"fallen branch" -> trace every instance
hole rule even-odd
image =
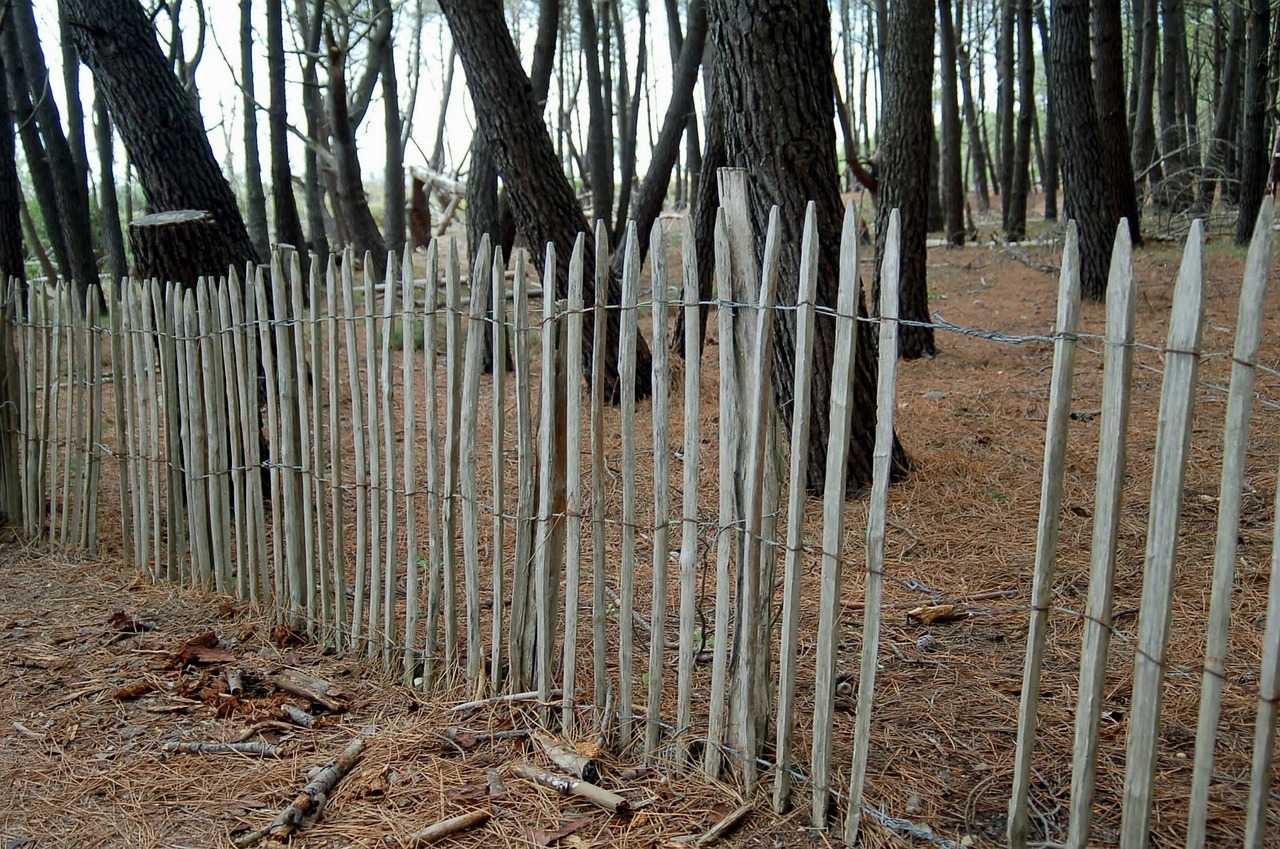
[[[740,806],[726,815],[691,843],[695,846],[705,846],[721,838],[734,829],[753,809],[752,805],[748,803]]]
[[[336,786],[350,771],[359,759],[366,741],[364,737],[355,737],[338,756],[317,770],[309,782],[288,806],[281,811],[265,828],[249,832],[234,839],[233,844],[241,849],[254,845],[265,838],[284,839],[296,831],[306,817],[318,815],[328,797]]]
[[[336,713],[345,711],[346,705],[342,700],[346,694],[333,684],[322,679],[315,678],[294,670],[285,669],[270,676],[268,680],[276,688],[319,705],[328,711]]]
[[[600,776],[599,764],[594,758],[588,757],[565,745],[549,734],[541,731],[533,731],[531,737],[551,762],[564,771],[576,777],[589,782],[596,782]]]
[[[278,757],[282,754],[280,748],[270,743],[262,741],[248,741],[226,742],[210,741],[180,742],[172,741],[165,744],[162,748],[163,752],[186,754],[240,754],[255,755],[263,757]]]
[[[534,690],[497,696],[465,702],[454,706],[450,710],[454,712],[469,712],[485,707],[503,704],[510,704],[522,702],[538,701],[540,696],[538,691]],[[555,689],[548,695],[551,700],[558,699],[562,694],[561,690]]]
[[[513,772],[518,776],[534,782],[561,794],[580,798],[616,815],[624,816],[630,813],[630,803],[623,797],[589,782],[572,777],[544,771],[526,763],[520,763],[513,768]]]
[[[490,812],[486,810],[476,810],[439,821],[413,834],[409,837],[406,845],[410,847],[423,846],[483,824],[491,818]]]
[[[281,706],[281,714],[290,722],[296,725],[306,728],[310,728],[314,727],[316,720],[313,715],[295,705],[287,703]]]
[[[225,673],[226,683],[226,692],[231,695],[237,696],[243,693],[243,678],[242,671],[238,668],[228,668]]]

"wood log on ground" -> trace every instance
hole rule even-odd
[[[351,770],[359,759],[366,742],[364,736],[354,738],[339,755],[314,772],[308,784],[302,788],[292,802],[279,813],[266,827],[240,835],[233,840],[234,845],[243,849],[256,844],[265,838],[283,841],[298,830],[305,818],[317,816],[336,786]]]
[[[571,747],[562,743],[550,734],[540,731],[532,731],[532,738],[543,752],[557,767],[574,776],[589,782],[597,782],[600,776],[599,763],[593,758],[582,755]]]
[[[208,741],[180,742],[172,741],[165,744],[161,749],[167,753],[192,754],[240,754],[255,755],[263,757],[279,757],[281,753],[280,748],[272,744],[262,741],[246,741],[230,742]]]
[[[411,835],[406,842],[407,847],[417,847],[427,845],[483,824],[491,818],[490,812],[486,810],[475,810],[439,821]]]
[[[338,713],[346,710],[345,698],[347,694],[330,682],[310,676],[296,670],[283,669],[269,676],[268,682],[280,690],[302,698],[320,706],[329,712]]]
[[[705,832],[692,841],[693,846],[705,846],[723,837],[739,825],[742,820],[752,811],[753,807],[750,803],[745,803],[726,815]]]
[[[470,712],[481,708],[504,704],[537,701],[539,697],[539,691],[532,690],[480,699],[466,702],[455,705],[449,710],[459,713]],[[557,689],[548,694],[550,700],[558,699],[561,695],[561,691]]]
[[[316,719],[312,714],[295,705],[287,703],[281,706],[281,714],[290,722],[301,727],[310,728],[314,727]]]
[[[221,259],[223,254],[217,222],[212,214],[203,210],[170,210],[145,215],[134,219],[129,225],[129,238],[136,276],[141,279],[158,279],[161,283],[176,282],[188,287],[194,286],[199,276],[217,277],[226,275],[228,269]]]
[[[568,776],[544,771],[526,763],[516,764],[513,771],[517,776],[534,782],[563,795],[578,797],[616,815],[624,816],[630,814],[630,804],[626,798],[591,783]]]
[[[242,671],[238,668],[228,668],[225,673],[226,683],[226,691],[229,695],[238,696],[243,693],[243,676]]]

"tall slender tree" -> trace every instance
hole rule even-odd
[[[1005,200],[1005,229],[1007,238],[1012,241],[1022,241],[1026,235],[1027,206],[1030,189],[1031,149],[1033,123],[1036,113],[1035,74],[1031,0],[1017,0],[1016,19],[1018,81],[1019,101],[1012,175],[1008,196]]]
[[[1212,135],[1208,146],[1199,189],[1198,207],[1201,212],[1208,212],[1212,208],[1218,183],[1226,170],[1235,139],[1240,107],[1239,95],[1242,63],[1245,46],[1246,6],[1243,2],[1232,2],[1229,34],[1221,57],[1223,64]]]
[[[16,162],[16,144],[13,124],[10,118],[10,108],[4,72],[4,55],[0,51],[0,282],[6,283],[10,280],[17,280],[25,290],[26,278],[20,212],[22,200]]]
[[[119,281],[128,273],[114,173],[114,135],[105,99],[95,92],[94,105],[95,145],[97,149],[99,166],[99,195],[102,242],[106,256],[106,267],[112,282]]]
[[[1062,150],[1066,195],[1066,216],[1077,221],[1080,235],[1082,293],[1092,300],[1104,300],[1112,241],[1119,218],[1113,194],[1106,185],[1109,178],[1098,165],[1103,156],[1095,101],[1090,52],[1090,0],[1055,0],[1052,6],[1052,48],[1050,66],[1050,83],[1057,93],[1061,119],[1059,138]]]
[[[283,34],[283,0],[267,0],[267,42],[269,93],[269,130],[271,158],[272,203],[276,242],[292,245],[300,251],[305,265],[307,254],[306,245],[293,188],[292,170],[289,159],[288,138],[287,95]]]
[[[254,69],[255,44],[253,31],[252,0],[240,0],[240,51],[242,102],[244,114],[243,138],[245,165],[245,191],[246,223],[256,251],[260,256],[268,255],[270,242],[265,194],[263,186],[258,137],[257,103],[255,90]]]
[[[1100,137],[1104,158],[1101,166],[1108,176],[1119,214],[1127,219],[1132,242],[1141,245],[1141,220],[1130,153],[1125,101],[1122,25],[1118,1],[1095,3],[1092,23],[1095,91]]]
[[[942,109],[942,200],[945,216],[947,241],[953,245],[962,245],[964,241],[964,189],[962,173],[961,131],[957,93],[957,71],[956,38],[949,0],[938,0],[938,8]]]
[[[1265,191],[1269,167],[1269,154],[1266,134],[1268,81],[1267,49],[1270,27],[1270,9],[1268,0],[1249,0],[1243,103],[1244,117],[1242,132],[1239,211],[1235,239],[1237,245],[1245,245],[1249,243],[1257,214]]]
[[[1010,204],[1009,196],[1013,180],[1016,106],[1015,101],[1015,48],[1016,4],[1021,0],[999,0],[1000,16],[996,54],[998,84],[997,111],[997,133],[1000,193],[1002,200],[1002,229],[1007,230]]]

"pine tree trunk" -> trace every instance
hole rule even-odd
[[[606,85],[602,78],[596,20],[591,0],[578,0],[579,6],[581,47],[585,61],[586,84],[588,96],[588,129],[587,158],[592,199],[592,217],[596,220],[608,221],[612,208],[612,161],[607,138],[609,133],[609,114],[605,107]]]
[[[86,183],[83,172],[77,164],[72,147],[63,131],[57,103],[53,97],[32,6],[30,0],[13,0],[8,8],[10,20],[5,28],[7,38],[10,31],[16,36],[17,46],[34,101],[34,115],[50,164],[59,217],[56,223],[61,228],[66,249],[70,276],[82,289],[99,282],[93,246]],[[52,227],[56,222],[46,221],[47,226]]]
[[[942,113],[942,197],[945,214],[947,241],[958,246],[964,243],[964,207],[965,195],[962,174],[961,130],[957,94],[957,72],[956,39],[949,0],[939,0],[937,6],[939,18]]]
[[[1061,121],[1059,128],[1066,193],[1066,215],[1077,222],[1080,237],[1081,283],[1084,295],[1093,300],[1104,300],[1111,249],[1119,216],[1114,204],[1114,195],[1107,186],[1108,175],[1097,165],[1102,161],[1102,148],[1094,96],[1090,50],[1090,25],[1089,0],[1055,0],[1052,7],[1052,46],[1049,83],[1057,90]]]
[[[1026,236],[1027,203],[1030,189],[1031,142],[1033,120],[1036,111],[1034,85],[1035,73],[1030,0],[1017,0],[1016,21],[1019,102],[1012,176],[1009,196],[1006,201],[1005,231],[1009,241],[1022,241]]]
[[[1250,241],[1256,217],[1265,191],[1269,167],[1269,154],[1266,135],[1267,112],[1268,72],[1267,46],[1269,39],[1269,6],[1267,0],[1250,0],[1247,33],[1247,44],[1245,60],[1243,141],[1240,152],[1240,198],[1235,240],[1238,245],[1247,245]]]
[[[1217,185],[1227,168],[1230,155],[1234,147],[1239,106],[1241,68],[1245,46],[1246,9],[1243,3],[1233,1],[1227,47],[1222,55],[1224,66],[1221,71],[1221,88],[1217,101],[1213,132],[1207,148],[1205,164],[1199,188],[1199,211],[1206,213],[1212,209]]]
[[[1104,160],[1100,163],[1115,196],[1115,206],[1121,216],[1127,219],[1133,244],[1141,245],[1141,215],[1134,181],[1124,98],[1123,33],[1118,3],[1100,3],[1095,6],[1093,22],[1095,94]]]
[[[531,245],[555,244],[558,259],[555,274],[557,298],[567,296],[567,262],[578,234],[591,232],[573,191],[561,169],[545,125],[536,107],[529,78],[524,74],[510,36],[499,0],[440,0],[467,77],[482,142],[493,151],[499,171],[507,177],[507,189],[517,227]],[[618,320],[616,311],[610,311],[606,327],[606,357],[610,397],[616,396]],[[648,347],[641,340],[637,352],[637,395],[648,396],[650,368]],[[593,253],[587,250],[584,274],[584,299],[587,306],[595,305]],[[612,277],[603,303],[618,304],[620,293],[619,279]],[[589,364],[594,341],[589,325],[584,338],[584,362]],[[542,269],[543,250],[533,250],[534,262]]]
[[[1186,142],[1185,124],[1181,121],[1178,106],[1179,76],[1186,73],[1182,60],[1184,52],[1178,45],[1186,40],[1184,7],[1181,0],[1161,0],[1164,26],[1159,89],[1160,144],[1164,178],[1155,193],[1157,200],[1177,214],[1189,207],[1193,199],[1191,191],[1191,174],[1186,156]]]
[[[367,255],[372,262],[375,274],[380,278],[385,274],[387,260],[386,245],[370,210],[363,182],[355,137],[355,119],[350,112],[344,62],[344,51],[330,38],[328,44],[328,69],[329,73],[328,114],[336,172],[336,201],[343,211],[350,231],[349,238],[358,255]]]
[[[0,52],[0,279],[7,287],[8,280],[15,279],[20,283],[23,301],[19,304],[25,304],[26,277],[20,212],[22,201],[16,163],[16,143],[13,123],[9,120],[10,107],[7,89],[4,83],[4,55]]]
[[[619,152],[620,183],[613,231],[617,240],[623,235],[626,222],[631,214],[631,200],[635,176],[640,102],[647,67],[647,0],[639,0],[639,27],[638,58],[631,99],[627,112],[628,118],[625,135],[621,139],[622,146]]]
[[[120,281],[128,272],[114,176],[114,144],[112,127],[105,100],[101,95],[95,92],[95,140],[99,161],[99,188],[102,241],[106,255],[106,268],[112,282]]]
[[[258,140],[258,126],[254,74],[254,39],[252,21],[252,0],[240,0],[240,30],[242,106],[244,113],[244,142],[247,225],[250,237],[259,256],[268,256],[270,240]]]
[[[998,100],[997,105],[999,181],[1002,200],[1002,230],[1009,230],[1010,195],[1012,188],[1015,151],[1015,62],[1014,31],[1016,23],[1015,6],[1021,0],[999,0],[1001,12],[997,45]]]
[[[929,322],[927,286],[926,247],[930,188],[927,169],[919,165],[929,160],[934,140],[932,129],[932,52],[934,21],[933,3],[926,0],[905,0],[891,4],[888,17],[887,52],[883,60],[885,97],[881,135],[882,158],[877,203],[876,300],[878,304],[878,275],[890,211],[899,208],[901,219],[901,318]],[[899,331],[899,350],[902,357],[912,359],[936,354],[932,328],[903,325]]]
[[[1044,199],[1044,217],[1046,221],[1056,221],[1058,217],[1058,194],[1060,165],[1059,156],[1056,97],[1052,85],[1046,86],[1044,127],[1043,131],[1044,165],[1042,172]],[[1041,53],[1047,67],[1048,58],[1051,54],[1051,41],[1045,9],[1046,0],[1036,0],[1035,5],[1035,12],[1041,45]],[[1127,157],[1128,134],[1125,130],[1126,153]],[[1046,66],[1046,80],[1048,75]]]
[[[283,35],[283,0],[267,0],[267,42],[269,81],[269,131],[271,154],[272,194],[276,242],[291,245],[298,250],[304,266],[307,260],[307,246],[298,211],[292,183],[292,174],[289,160],[287,126],[287,97]]]
[[[964,116],[969,142],[969,149],[973,164],[973,171],[978,200],[979,211],[984,214],[990,211],[990,191],[988,186],[986,153],[981,134],[979,121],[973,98],[970,71],[970,62],[968,51],[961,40],[957,40],[957,35],[964,32],[962,13],[964,7],[963,2],[957,2],[956,7],[956,17],[952,38],[952,42],[959,64],[959,78]],[[949,6],[949,0],[939,1]]]
[[[1135,178],[1136,189],[1140,189],[1155,158],[1155,143],[1153,113],[1153,104],[1156,70],[1156,57],[1159,36],[1158,15],[1158,0],[1143,0],[1143,23],[1141,33],[1142,48],[1140,65],[1134,72],[1138,79],[1137,99],[1134,118],[1131,124],[1133,136],[1132,155],[1132,165]]]
[[[402,123],[400,111],[394,52],[390,39],[383,53],[381,76],[384,107],[384,122],[385,148],[384,227],[386,242],[386,250],[398,255],[402,253],[405,243],[405,209],[406,205],[404,151],[401,143]],[[392,16],[390,0],[382,0],[382,14]]]
[[[831,307],[836,304],[839,236],[844,211],[838,189],[831,71],[826,61],[795,65],[783,57],[825,55],[830,41],[830,19],[822,0],[759,0],[751,4],[718,0],[708,5],[715,56],[715,93],[722,101],[727,165],[751,166],[751,212],[757,257],[762,255],[771,206],[780,206],[781,246],[778,303],[795,304],[803,222],[807,202],[815,202],[820,237],[818,303]],[[851,489],[868,484],[875,417],[875,359],[868,325],[860,324],[853,406],[854,411],[848,471]],[[835,330],[833,320],[821,318],[815,331],[813,396],[807,478],[810,489],[820,489],[824,476]],[[794,313],[781,312],[775,321],[773,387],[777,408],[789,426],[794,366]],[[753,29],[753,20],[790,21],[764,40]],[[926,0],[928,28],[924,55],[931,64],[932,3]],[[900,446],[895,453],[899,470],[906,465]],[[927,145],[927,117],[919,140]],[[918,224],[923,227],[923,190]]]
[[[330,253],[324,195],[326,180],[322,175],[319,155],[312,145],[327,148],[328,130],[324,113],[323,98],[317,72],[321,29],[325,0],[314,0],[315,5],[309,14],[306,9],[306,0],[295,0],[296,16],[302,31],[307,55],[302,64],[302,99],[308,136],[313,142],[306,147],[304,154],[304,200],[307,213],[307,225],[310,247],[319,257]]]
[[[257,258],[230,186],[223,177],[194,104],[169,67],[141,4],[111,0],[59,0],[59,7],[83,62],[93,71],[98,90],[104,98],[132,162],[137,169],[149,207],[154,210],[200,209],[212,214],[215,224],[197,259],[197,272],[218,276]]]

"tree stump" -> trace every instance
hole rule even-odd
[[[134,260],[134,274],[141,279],[157,278],[161,283],[174,282],[190,287],[202,276],[216,277],[226,275],[228,268],[222,263],[225,253],[215,217],[209,212],[201,210],[172,210],[145,215],[134,219],[129,226],[129,238]]]
[[[432,238],[431,225],[431,217],[426,182],[420,177],[414,174],[412,178],[409,222],[411,243],[415,246],[424,248],[430,244]]]

